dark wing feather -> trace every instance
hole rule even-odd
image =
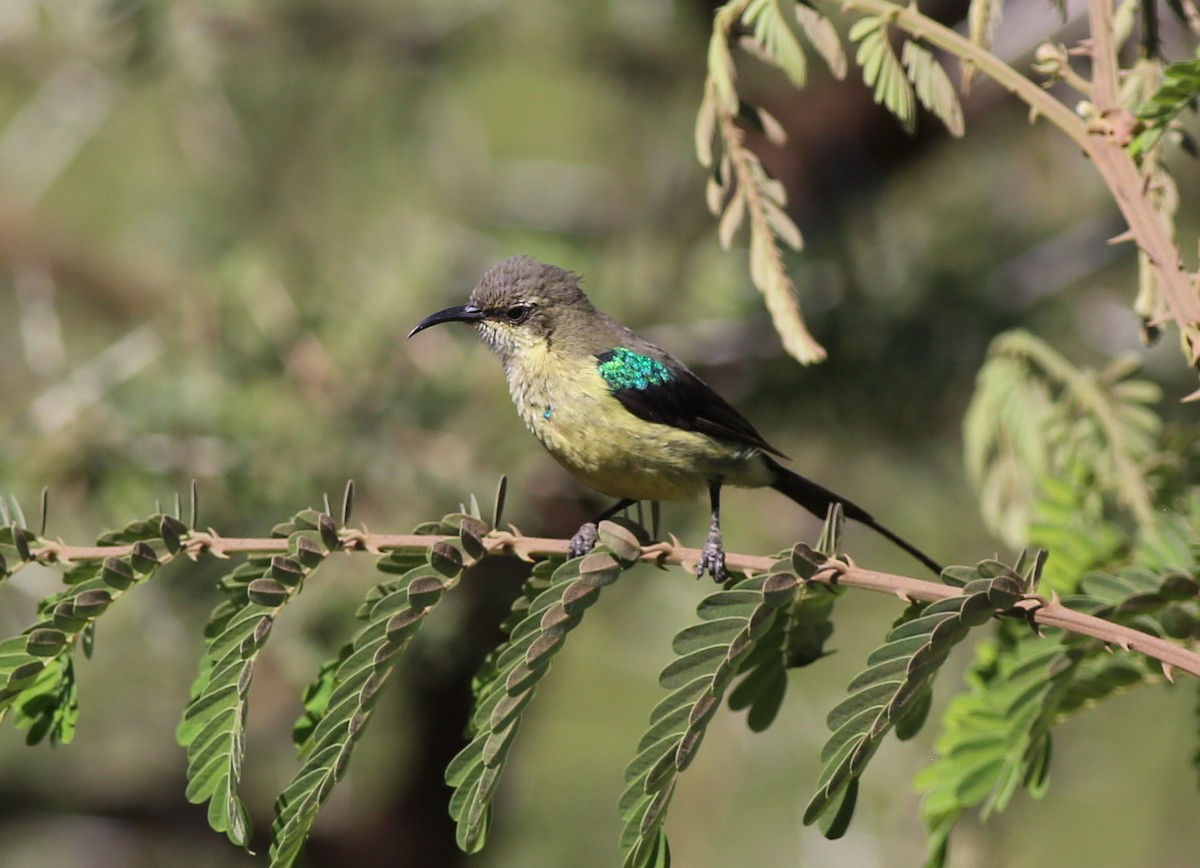
[[[704,434],[725,440],[757,448],[780,457],[787,457],[767,442],[748,420],[711,388],[690,371],[668,357],[660,360],[670,369],[671,378],[664,382],[655,382],[641,387],[611,388],[612,394],[629,412],[644,420]],[[600,363],[610,360],[613,354],[609,352],[596,355]]]

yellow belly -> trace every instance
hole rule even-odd
[[[643,420],[631,413],[614,397],[592,363],[585,358],[576,364],[555,364],[553,376],[546,376],[547,364],[525,365],[521,371],[508,370],[510,391],[525,423],[563,467],[588,486],[613,497],[640,500],[687,500],[707,491],[709,482],[718,479],[726,485],[754,487],[770,484],[773,476],[757,449],[736,445],[701,434]]]

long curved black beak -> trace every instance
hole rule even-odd
[[[456,321],[473,323],[484,319],[484,313],[478,308],[470,304],[465,304],[448,308],[428,316],[414,327],[406,337],[410,338],[422,331],[432,326],[448,322]]]

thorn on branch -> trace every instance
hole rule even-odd
[[[653,562],[657,566],[661,568],[665,568],[667,560],[672,556],[678,543],[677,538],[670,542],[660,540],[643,547],[643,555],[647,554],[654,555]]]
[[[344,551],[356,550],[369,552],[378,555],[382,555],[383,551],[371,541],[369,534],[365,529],[351,528],[344,528],[338,533],[339,548]]]
[[[527,563],[534,563],[535,559],[531,554],[531,544],[527,542],[528,538],[517,526],[510,524],[510,531],[496,530],[488,534],[485,541],[485,545],[489,551],[508,549],[519,559]]]
[[[1070,56],[1083,56],[1092,57],[1094,50],[1094,40],[1089,37],[1080,40],[1072,47],[1066,51]]]
[[[206,552],[220,559],[229,559],[229,554],[225,552],[220,543],[220,536],[216,530],[210,527],[205,531],[191,531],[184,543],[184,551],[191,560],[198,561],[200,556]]]
[[[60,563],[66,565],[70,565],[74,562],[62,552],[70,547],[59,537],[57,540],[43,540],[42,546],[31,552],[33,559],[40,563]]]
[[[829,557],[819,566],[812,579],[828,584],[832,588],[837,587],[846,573],[853,567],[853,563],[848,563],[848,558],[844,560],[834,557]],[[904,597],[902,592],[897,591],[897,596]]]
[[[1090,134],[1103,136],[1122,148],[1127,147],[1144,128],[1144,124],[1134,115],[1126,109],[1117,107],[1102,109],[1099,114],[1093,117],[1090,121],[1087,128]]]
[[[1044,637],[1040,624],[1037,619],[1037,612],[1047,605],[1046,600],[1040,596],[1030,595],[1018,601],[1006,614],[1019,618],[1027,624],[1033,634],[1039,638]]]

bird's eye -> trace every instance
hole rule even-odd
[[[527,319],[533,309],[531,305],[521,304],[517,304],[511,306],[505,310],[504,315],[507,320],[512,323],[520,323]]]

